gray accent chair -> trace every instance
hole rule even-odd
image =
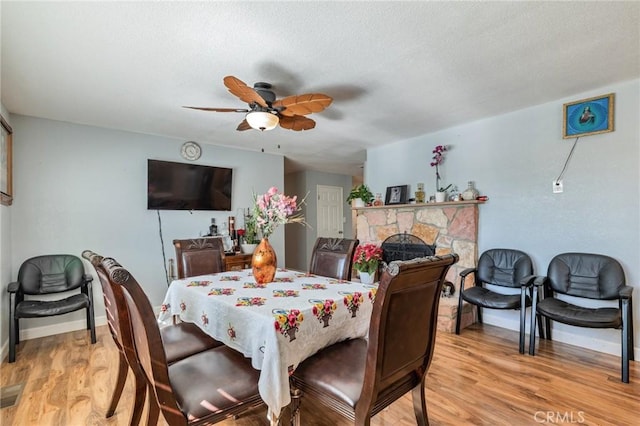
[[[574,326],[592,328],[612,328],[621,330],[621,378],[624,383],[629,383],[629,361],[634,359],[632,300],[633,287],[627,285],[622,267],[618,261],[606,255],[584,253],[564,253],[556,256],[551,260],[546,277],[538,277],[534,280],[532,313],[531,328],[529,355],[535,355],[535,326],[536,318],[545,323],[546,339],[551,340],[551,322],[555,321]],[[579,298],[595,300],[617,300],[619,307],[592,307],[594,304],[580,304]],[[536,297],[539,287],[543,288],[544,298],[536,304]],[[571,302],[564,300],[561,295],[573,296]]]
[[[461,279],[456,324],[456,334],[460,335],[461,321],[461,315],[464,301],[477,306],[477,321],[482,324],[482,309],[520,310],[519,343],[519,352],[524,354],[525,337],[526,308],[531,306],[531,283],[533,279],[533,265],[529,256],[522,251],[511,249],[491,249],[484,252],[480,257],[476,268],[470,268],[463,270],[460,274]],[[473,273],[473,285],[465,289],[466,277]],[[501,287],[506,288],[504,292],[494,291]],[[508,289],[520,290],[509,293]],[[493,290],[486,285],[496,286]]]
[[[20,266],[17,281],[9,283],[10,303],[9,312],[10,322],[9,363],[15,362],[16,346],[19,342],[19,319],[24,318],[38,318],[61,315],[82,309],[86,309],[86,316],[87,328],[90,332],[92,345],[96,342],[92,283],[93,277],[85,272],[82,260],[78,256],[63,254],[37,256],[29,259]],[[62,299],[52,300],[38,300],[37,296],[49,295],[70,292],[77,289],[81,291]]]

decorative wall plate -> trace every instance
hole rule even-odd
[[[182,145],[181,150],[181,156],[187,160],[193,161],[199,159],[201,155],[201,147],[195,142],[191,141],[187,141]]]

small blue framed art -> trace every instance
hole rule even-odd
[[[565,139],[609,132],[614,131],[614,93],[586,99],[569,103],[563,104],[563,138]]]

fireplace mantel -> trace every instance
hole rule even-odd
[[[360,207],[352,207],[353,211],[363,210],[382,209],[403,209],[408,208],[412,209],[421,208],[441,208],[444,206],[453,206],[475,204],[484,204],[486,201],[471,200],[467,201],[454,201],[450,202],[430,203],[399,204],[395,205],[372,206]]]
[[[457,309],[458,291],[460,284],[459,274],[463,269],[475,267],[478,256],[477,244],[479,208],[485,201],[468,201],[390,205],[352,208],[353,222],[353,235],[360,240],[360,244],[369,243],[380,245],[389,236],[405,232],[417,236],[430,245],[436,245],[436,256],[451,253],[458,253],[459,261],[448,270],[446,279],[455,285],[455,296],[441,301],[440,308],[438,328],[451,332],[455,326],[455,313]],[[467,311],[465,317],[472,321],[473,315]],[[462,324],[463,327],[470,322],[463,319]],[[444,314],[447,318],[440,318]]]

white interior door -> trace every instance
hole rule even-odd
[[[333,186],[317,185],[317,192],[318,196],[317,207],[317,237],[342,238],[344,233],[344,226],[343,207],[344,203],[343,196],[343,188]]]

